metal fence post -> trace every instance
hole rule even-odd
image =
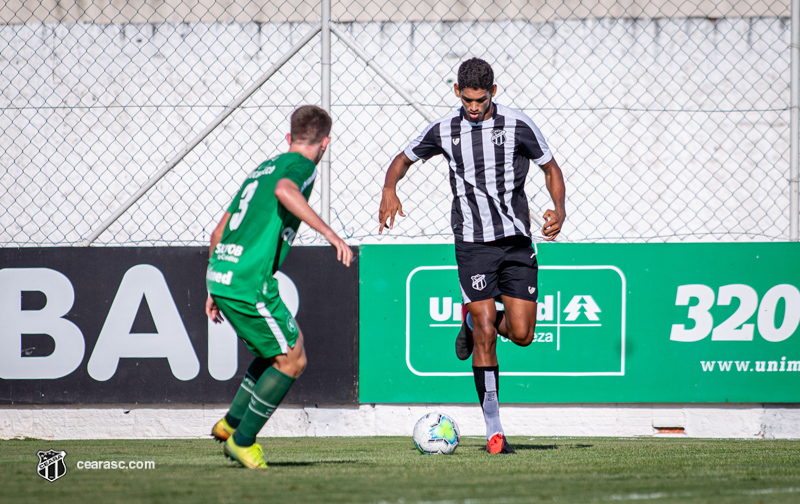
[[[789,182],[790,186],[790,240],[797,241],[800,237],[800,216],[798,212],[800,208],[800,194],[798,185],[800,181],[800,148],[798,135],[800,135],[800,11],[800,0],[792,0],[791,7],[791,90],[790,107],[791,111],[790,168]]]
[[[331,109],[331,19],[331,0],[321,0],[321,23],[322,27],[321,32],[321,107],[331,114]],[[331,184],[330,161],[330,148],[325,151],[321,163],[321,216],[324,222],[330,225],[330,192]]]

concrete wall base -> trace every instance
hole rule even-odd
[[[677,436],[707,438],[743,438],[800,439],[800,404],[782,405],[752,404],[641,404],[501,405],[501,418],[506,434],[514,436],[591,436],[617,437],[640,436]],[[12,407],[0,407],[0,438],[81,439],[107,439],[200,438],[208,436],[212,425],[227,412],[227,406],[216,405],[192,406],[116,406]],[[357,406],[281,406],[259,435],[268,437],[410,435],[416,421],[427,412],[440,411],[451,415],[459,425],[462,435],[475,436],[485,435],[482,413],[477,405],[362,404]]]

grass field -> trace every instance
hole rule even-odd
[[[662,438],[510,438],[518,454],[492,457],[483,451],[485,440],[465,437],[453,456],[425,456],[417,453],[410,438],[388,437],[383,438],[288,438],[260,439],[271,467],[265,471],[251,471],[236,467],[222,456],[221,446],[209,440],[118,440],[68,441],[18,440],[0,441],[0,503],[184,502],[201,503],[361,503],[370,502],[411,503],[415,502],[446,503],[599,502],[634,501],[696,503],[800,503],[800,440],[710,440]],[[36,475],[37,451],[52,449],[66,451],[67,474],[52,483]],[[77,461],[154,461],[156,470],[77,470]]]

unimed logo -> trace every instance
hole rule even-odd
[[[519,348],[506,338],[499,338],[497,347],[498,355],[503,364],[502,375],[533,376],[602,376],[624,375],[625,321],[625,276],[615,266],[540,266],[539,297],[536,328],[532,345],[526,348]],[[461,324],[461,301],[456,266],[421,266],[411,271],[406,282],[406,361],[409,371],[420,376],[472,376],[469,364],[455,360],[453,356],[453,342]],[[503,305],[497,302],[497,308],[503,310]]]

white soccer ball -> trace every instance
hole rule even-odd
[[[419,451],[424,454],[450,454],[454,452],[459,443],[460,437],[459,428],[453,419],[446,414],[434,412],[424,416],[416,423],[413,433],[413,439],[416,446]]]

